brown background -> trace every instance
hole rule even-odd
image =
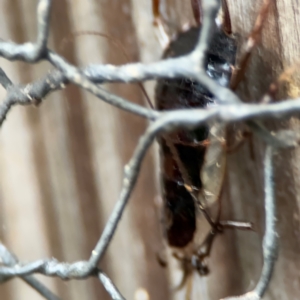
[[[146,125],[144,120],[110,106],[74,86],[68,86],[65,90],[51,94],[39,108],[29,107],[15,107],[0,131],[0,239],[25,262],[45,257],[55,257],[60,260],[69,262],[88,258],[116,201],[121,186],[123,167],[131,156],[139,136],[143,133]],[[261,241],[263,233],[263,187],[262,164],[263,145],[255,139],[255,159],[251,158],[247,143],[237,152],[228,157],[224,218],[254,221],[256,233],[228,232],[217,239],[210,262],[212,273],[207,279],[194,276],[194,299],[212,299],[242,293],[254,287],[261,270]],[[75,64],[81,66],[91,63],[104,63],[123,64],[127,61],[121,54],[119,49],[103,38],[92,36],[79,37],[61,49],[62,40],[73,32],[84,30],[91,30],[110,34],[121,41],[132,61],[150,62],[158,60],[162,51],[153,31],[150,0],[106,0],[76,1],[54,0],[52,11],[50,46]],[[168,283],[168,273],[157,264],[156,255],[163,248],[157,209],[154,200],[157,194],[157,182],[155,169],[156,153],[151,151],[143,164],[142,172],[132,198],[110,247],[101,266],[111,277],[127,299],[142,300],[145,289],[151,299],[184,299],[184,290],[177,293],[170,287],[179,282],[180,274],[175,265],[171,272],[176,282]],[[299,150],[286,150],[276,153],[276,184],[278,207],[278,230],[280,238],[279,258],[271,284],[265,299],[299,299],[300,285],[299,179]],[[299,28],[300,17],[298,0],[275,0],[264,31],[262,44],[255,53],[244,84],[240,88],[239,93],[245,101],[253,101],[262,95],[271,81],[285,68],[296,62],[299,57]],[[36,33],[36,0],[0,0],[0,37],[18,42],[34,41]],[[109,299],[99,282],[94,279],[83,281],[63,282],[58,279],[41,279],[64,299]],[[262,1],[229,0],[229,4],[234,30],[242,40],[248,35]],[[51,68],[46,62],[33,66],[22,63],[13,63],[0,59],[0,65],[15,83],[27,83],[42,76]],[[161,5],[172,33],[192,20],[189,0],[164,0]],[[0,287],[0,298],[4,300],[42,299],[38,294],[17,278]],[[134,102],[142,104],[144,100],[140,90],[136,85],[106,85],[109,90]],[[293,77],[283,88],[279,98],[299,96],[297,77]],[[298,119],[275,123],[270,120],[269,125],[275,127],[298,127]],[[153,83],[147,83],[148,95],[153,96]],[[6,92],[1,88],[0,95],[2,100]]]

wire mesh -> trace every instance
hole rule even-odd
[[[50,94],[71,84],[75,85],[113,106],[148,120],[149,124],[145,132],[140,138],[135,150],[129,162],[124,168],[123,184],[116,204],[95,247],[92,251],[89,259],[71,263],[61,262],[54,259],[43,259],[28,263],[20,262],[4,245],[0,243],[0,255],[2,263],[0,270],[0,281],[4,282],[15,277],[20,277],[46,299],[60,299],[31,275],[38,274],[58,277],[65,280],[84,279],[91,277],[98,278],[112,299],[125,299],[108,276],[98,267],[114,235],[137,180],[144,157],[157,136],[171,131],[178,128],[194,128],[205,123],[213,124],[218,122],[229,123],[240,121],[246,122],[254,134],[267,144],[264,167],[266,227],[263,246],[264,264],[260,280],[254,290],[237,298],[240,299],[261,299],[269,283],[276,257],[277,246],[275,224],[276,209],[274,193],[272,157],[274,149],[293,147],[298,146],[299,134],[291,130],[282,130],[275,132],[271,132],[261,125],[261,121],[267,119],[280,119],[297,114],[300,110],[299,100],[291,99],[276,103],[245,104],[238,96],[228,88],[221,87],[207,75],[202,67],[206,51],[209,46],[211,29],[220,5],[219,1],[214,0],[203,0],[203,13],[204,17],[199,41],[194,51],[190,54],[182,57],[169,59],[147,64],[134,63],[118,66],[99,64],[81,68],[76,67],[68,62],[61,56],[48,48],[48,38],[51,22],[50,18],[51,0],[40,0],[37,9],[37,38],[35,43],[16,44],[8,41],[0,40],[0,56],[8,60],[19,60],[29,63],[36,63],[40,61],[48,61],[55,69],[42,78],[25,85],[15,84],[8,78],[3,69],[0,69],[0,83],[6,90],[6,96],[0,105],[0,126],[5,120],[10,110],[17,105],[36,105],[40,103]],[[209,90],[221,104],[208,110],[199,109],[162,112],[144,107],[107,91],[100,84],[111,82],[122,82],[127,83],[144,81],[161,78],[173,79],[178,77],[193,78]],[[225,299],[238,299],[233,297]]]

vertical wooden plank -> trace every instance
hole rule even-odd
[[[156,261],[156,252],[160,250],[159,237],[159,232],[155,215],[154,198],[155,194],[154,190],[151,158],[149,156],[144,164],[143,171],[132,198],[114,238],[111,246],[108,250],[106,267],[119,288],[129,298],[140,297],[140,291],[146,291],[151,298],[166,298],[167,285],[164,273]],[[84,105],[87,112],[91,144],[98,191],[101,196],[100,208],[106,221],[112,209],[121,187],[123,168],[130,158],[137,143],[139,137],[144,131],[146,125],[144,121],[98,101],[92,96],[84,93],[86,101]],[[99,31],[111,36],[122,44],[130,60],[139,61],[139,52],[136,41],[135,28],[133,27],[131,2],[122,2],[122,6],[118,1],[103,1],[98,4],[82,5],[73,10],[73,23],[76,31],[85,30]],[[121,49],[109,40],[93,36],[84,36],[75,40],[79,58],[82,63],[101,62],[120,64],[128,62]],[[106,85],[111,92],[118,94],[131,101],[144,105],[143,98],[141,91],[136,85]],[[97,17],[86,19],[86,15],[91,15],[95,11]]]
[[[65,128],[67,136],[67,144],[71,166],[70,174],[73,178],[74,182],[74,192],[76,196],[76,200],[73,204],[78,209],[78,220],[73,214],[73,225],[67,230],[65,230],[65,234],[68,235],[68,231],[77,226],[78,237],[76,238],[77,247],[82,250],[76,254],[76,259],[87,259],[96,243],[101,232],[102,226],[102,216],[99,210],[99,203],[101,199],[96,186],[92,157],[91,156],[91,145],[89,141],[89,135],[86,112],[84,105],[85,100],[84,96],[78,88],[74,86],[70,86],[63,92],[64,100],[64,108]],[[80,62],[77,55],[76,45],[73,41],[64,48],[66,49],[61,49],[63,39],[68,38],[75,31],[72,12],[77,9],[80,3],[75,3],[56,1],[53,8],[54,22],[54,47],[62,52],[73,64],[78,65]],[[79,299],[83,297],[88,297],[92,299],[105,298],[108,296],[98,281],[92,279],[80,285],[74,282],[71,286],[72,295],[71,299]],[[64,260],[74,259],[66,251]],[[62,218],[61,225],[65,227],[68,226]],[[81,289],[81,296],[76,290]],[[65,247],[69,247],[66,243]]]

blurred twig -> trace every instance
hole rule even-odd
[[[22,279],[29,285],[33,288],[45,298],[48,300],[61,300],[55,295],[45,286],[38,280],[32,276],[30,275],[26,275],[28,276],[21,276]],[[10,267],[15,265],[18,264],[18,260],[15,255],[10,252],[1,242],[0,245],[0,252],[1,264],[2,264],[6,266],[10,266]],[[0,282],[7,280],[7,277],[2,277],[2,275],[0,275]]]

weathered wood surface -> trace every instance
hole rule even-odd
[[[73,261],[88,258],[90,253],[110,213],[120,191],[123,169],[146,125],[145,121],[109,106],[75,87],[68,86],[64,91],[51,94],[39,108],[27,107],[15,107],[1,129],[0,142],[1,187],[0,204],[0,238],[24,261],[53,256],[62,261]],[[242,293],[254,287],[261,270],[261,242],[263,234],[263,171],[262,166],[263,144],[255,139],[255,160],[251,159],[247,142],[237,153],[229,156],[228,172],[223,218],[254,221],[256,232],[227,232],[217,239],[210,261],[212,273],[208,278],[195,277],[195,299],[218,299],[225,296]],[[91,30],[109,33],[120,40],[132,60],[148,62],[158,60],[162,51],[154,35],[150,0],[72,1],[54,0],[53,5],[50,46],[58,51],[74,64],[103,63],[123,64],[127,61],[113,45],[100,37],[88,36],[80,37],[60,50],[61,40],[74,31]],[[168,273],[156,263],[156,253],[161,250],[162,244],[157,211],[154,200],[156,194],[155,155],[149,153],[142,169],[142,173],[132,198],[102,265],[128,299],[143,299],[141,289],[147,290],[151,299],[183,298],[184,292],[174,293],[168,283]],[[298,299],[300,290],[299,182],[299,149],[280,151],[276,156],[276,184],[278,207],[278,231],[280,238],[279,258],[270,287],[265,299]],[[269,85],[283,70],[299,59],[299,26],[300,18],[299,5],[296,0],[275,0],[264,30],[262,44],[255,52],[244,83],[238,92],[245,101],[257,101]],[[0,37],[20,42],[35,39],[35,14],[37,1],[1,0],[0,5]],[[93,279],[77,282],[62,282],[56,279],[42,279],[64,299],[109,299],[99,282]],[[262,1],[229,0],[229,5],[235,32],[245,39],[250,30]],[[33,66],[22,63],[9,63],[0,58],[0,64],[14,82],[29,82],[41,76],[50,69],[46,63]],[[174,29],[192,20],[189,1],[167,0],[161,4],[167,18]],[[18,279],[0,286],[0,298],[5,300],[42,299],[39,295]],[[109,90],[137,103],[143,103],[143,96],[136,85],[106,85]],[[300,95],[296,76],[281,90],[280,99]],[[274,128],[285,127],[298,128],[298,119],[270,123]],[[153,83],[147,85],[149,95],[153,96]],[[170,273],[178,275],[175,265]],[[2,100],[5,92],[1,89],[0,94]]]

